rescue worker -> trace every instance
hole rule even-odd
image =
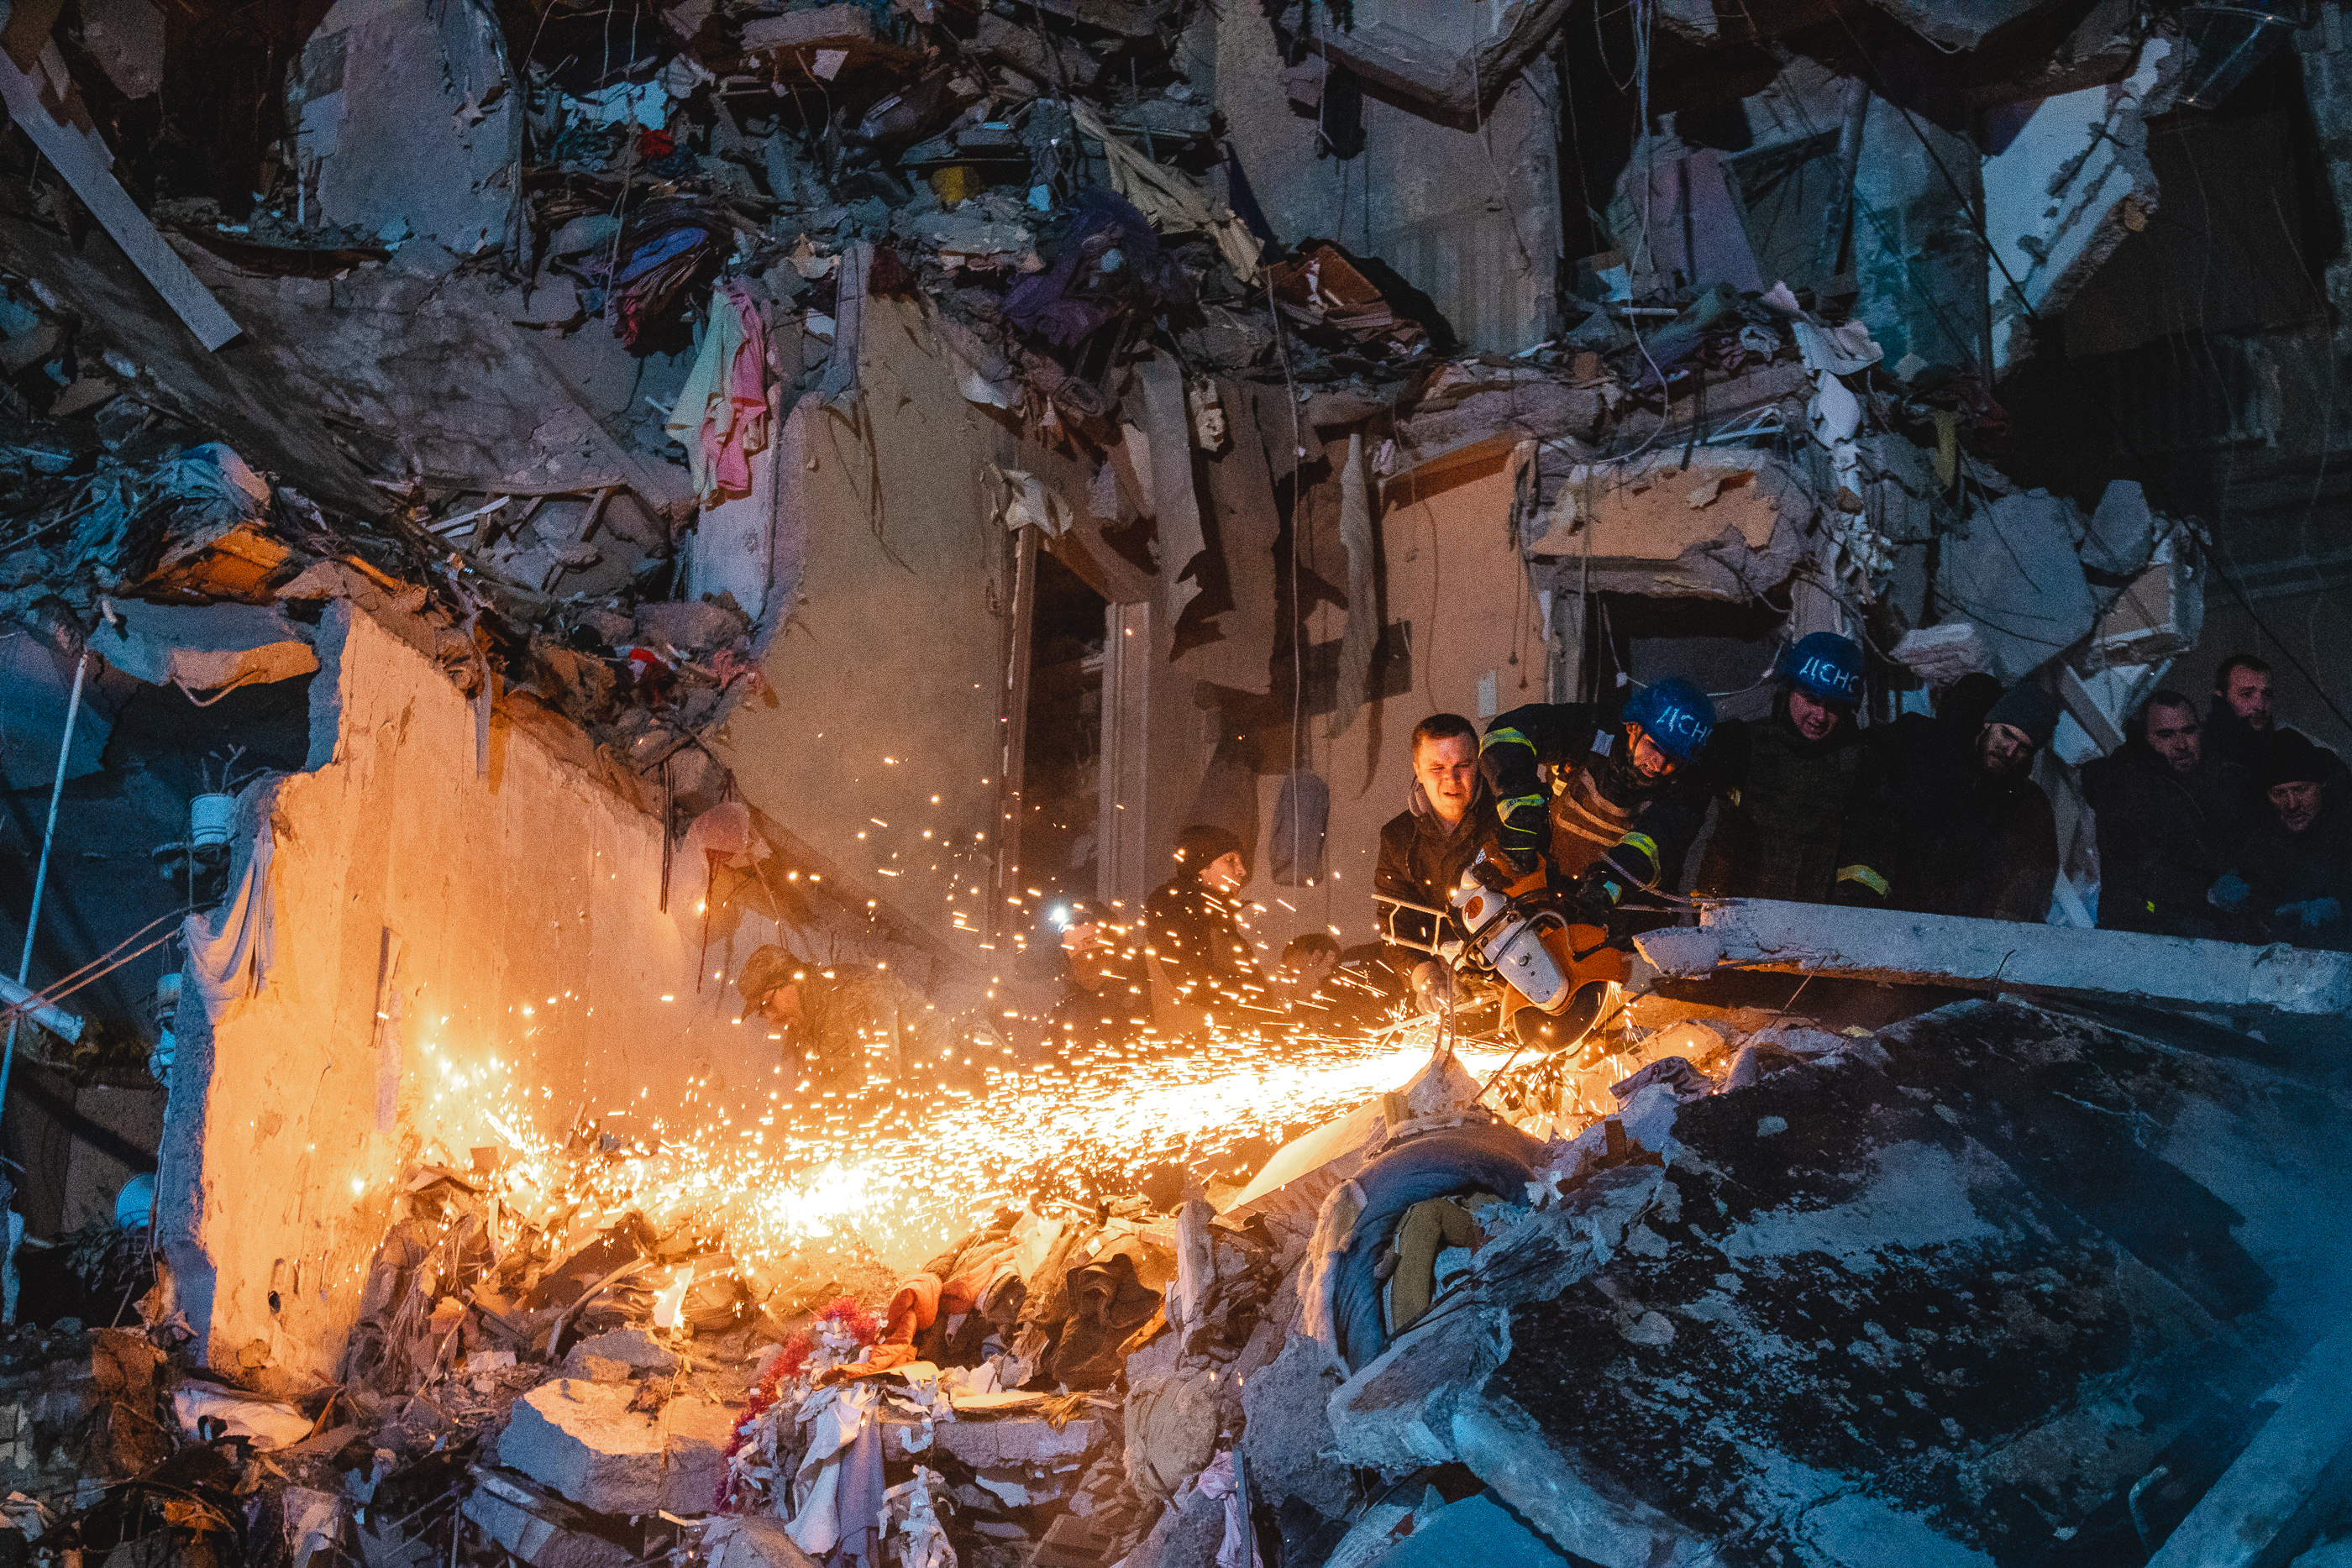
[[[2347,900],[2352,900],[2352,811],[2338,796],[2332,778],[2341,764],[2330,754],[2294,730],[2281,730],[2257,757],[2256,786],[2262,790],[2263,809],[2236,848],[2232,871],[2217,881],[2210,897],[2216,907],[2244,921],[2243,936],[2258,940],[2283,942],[2304,947],[2352,951],[2352,924],[2346,921]]]
[[[1709,768],[1721,792],[1717,819],[1697,886],[1707,893],[1731,896],[1885,907],[1892,824],[1883,758],[1859,730],[1853,715],[1862,695],[1863,653],[1853,640],[1816,632],[1783,652],[1778,664],[1782,679],[1769,720],[1721,726]]]
[[[2080,771],[2084,797],[2093,809],[2101,880],[2097,922],[2100,928],[2189,937],[2219,937],[2226,933],[2206,894],[2226,865],[2214,768],[2202,747],[2202,728],[2191,699],[2173,690],[2155,693],[2127,724],[2126,744],[2112,754],[2084,764]]]
[[[1373,888],[1374,908],[1382,934],[1398,939],[1390,955],[1390,967],[1410,977],[1433,961],[1427,950],[1438,940],[1440,920],[1397,903],[1443,911],[1478,850],[1492,842],[1497,827],[1480,770],[1477,733],[1470,719],[1444,712],[1421,721],[1411,735],[1412,782],[1408,809],[1389,821],[1381,831]]]
[[[1377,1020],[1385,1012],[1386,996],[1361,975],[1343,967],[1343,952],[1337,939],[1327,932],[1310,932],[1293,938],[1285,947],[1276,972],[1293,1029],[1328,1034],[1350,1030]]]
[[[1538,704],[1510,710],[1491,722],[1481,748],[1481,767],[1498,818],[1497,849],[1512,869],[1524,874],[1547,861],[1559,883],[1575,884],[1574,904],[1589,918],[1602,920],[1633,892],[1672,891],[1707,807],[1698,766],[1715,727],[1715,709],[1708,695],[1685,679],[1669,678],[1639,690],[1613,718],[1598,704]],[[1552,769],[1549,793],[1538,777],[1539,764]]]
[[[1151,894],[1145,904],[1145,949],[1160,971],[1154,977],[1155,1011],[1163,1011],[1159,992],[1165,984],[1165,1003],[1181,1015],[1187,1031],[1203,1022],[1233,1022],[1240,1009],[1265,1011],[1265,983],[1239,923],[1240,894],[1251,874],[1240,839],[1228,831],[1213,825],[1194,825],[1182,830],[1173,854],[1180,868],[1176,875]]]
[[[2056,703],[2041,687],[2022,683],[2001,695],[1971,727],[1974,704],[1957,705],[1936,718],[1906,714],[1892,729],[1889,778],[1896,821],[1889,904],[1917,912],[2038,923],[2046,918],[2059,865],[2054,815],[2044,790],[2030,777],[2033,758],[2055,735]]]
[[[1051,1048],[1065,1050],[1124,1043],[1149,1006],[1141,983],[1143,969],[1140,955],[1119,938],[1119,933],[1076,904],[1070,907],[1051,947],[1045,954],[1047,976],[1057,984],[1059,994],[1052,1013]]]

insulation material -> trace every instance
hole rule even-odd
[[[1252,421],[1219,456],[1202,456],[1197,466],[1204,481],[1207,512],[1215,531],[1205,542],[1217,559],[1210,573],[1221,579],[1223,608],[1213,618],[1213,641],[1189,643],[1180,656],[1180,666],[1196,678],[1232,690],[1262,695],[1270,690],[1276,617],[1275,544],[1282,528],[1265,455]],[[1229,405],[1251,393],[1238,382],[1221,382],[1222,401]],[[1180,446],[1173,455],[1191,462],[1191,454]]]
[[[1150,501],[1143,509],[1159,524],[1159,571],[1163,584],[1163,608],[1172,627],[1204,587],[1199,576],[1206,546],[1194,485],[1189,413],[1181,371],[1167,358],[1156,357],[1138,368],[1145,428],[1129,427],[1126,448],[1139,449],[1139,476]]]
[[[1284,775],[1270,831],[1268,858],[1271,878],[1276,884],[1294,887],[1312,885],[1323,876],[1325,843],[1330,809],[1330,787],[1318,774],[1301,768]]]
[[[1969,674],[1986,671],[1991,667],[1991,654],[1979,628],[1966,621],[1956,621],[1907,632],[1891,651],[1894,657],[1932,688],[1939,689]]]
[[[1244,284],[1255,278],[1260,244],[1238,217],[1181,175],[1151,159],[1113,134],[1104,121],[1082,101],[1071,99],[1067,107],[1081,131],[1102,144],[1115,188],[1163,233],[1204,230],[1212,234],[1224,257]]]
[[[1374,543],[1361,434],[1350,433],[1341,473],[1340,534],[1348,559],[1348,612],[1339,653],[1336,703],[1326,734],[1334,738],[1346,733],[1354,721],[1358,709],[1369,699],[1370,662],[1381,630],[1375,576]]]

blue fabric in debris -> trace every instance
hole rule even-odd
[[[1352,1369],[1367,1364],[1388,1347],[1381,1283],[1373,1274],[1381,1250],[1408,1208],[1428,1198],[1482,1190],[1510,1197],[1521,1197],[1545,1146],[1506,1124],[1491,1124],[1437,1130],[1412,1140],[1370,1161],[1354,1178],[1367,1198],[1339,1261],[1335,1287],[1334,1317],[1339,1352]]]

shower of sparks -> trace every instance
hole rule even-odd
[[[494,1181],[509,1207],[525,1216],[569,1216],[565,1228],[581,1239],[634,1208],[663,1234],[682,1227],[724,1238],[727,1251],[746,1268],[779,1268],[796,1255],[865,1255],[901,1263],[927,1256],[1001,1209],[1041,1198],[1130,1195],[1150,1173],[1175,1165],[1203,1177],[1239,1178],[1235,1160],[1402,1085],[1430,1060],[1430,1032],[1418,1029],[1384,1036],[1221,1039],[1165,1053],[1108,1053],[1026,1071],[990,1069],[982,1086],[902,1093],[887,1082],[815,1101],[824,1110],[679,1128],[637,1124],[593,1155],[534,1130],[529,1095],[507,1089],[505,1108],[484,1113],[509,1154]],[[1482,1052],[1460,1057],[1468,1071],[1483,1077],[1503,1060]],[[488,1073],[461,1088],[500,1094]]]

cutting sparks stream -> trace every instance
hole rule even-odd
[[[1176,1052],[1103,1054],[1081,1062],[989,1071],[984,1088],[904,1093],[886,1082],[838,1096],[819,1122],[745,1125],[713,1116],[714,1126],[636,1125],[625,1134],[594,1128],[569,1141],[537,1131],[531,1098],[486,1082],[445,1083],[445,1091],[503,1098],[504,1107],[482,1113],[507,1150],[493,1182],[510,1210],[576,1233],[637,1211],[664,1234],[683,1224],[718,1235],[739,1262],[751,1266],[804,1252],[863,1252],[895,1262],[924,1257],[1002,1208],[1048,1197],[1087,1198],[1135,1193],[1148,1176],[1178,1166],[1203,1178],[1244,1179],[1236,1156],[1265,1154],[1273,1144],[1404,1083],[1430,1060],[1431,1030],[1420,1027],[1387,1035],[1216,1040]],[[1461,1052],[1462,1066],[1481,1078],[1503,1063],[1500,1054]]]

